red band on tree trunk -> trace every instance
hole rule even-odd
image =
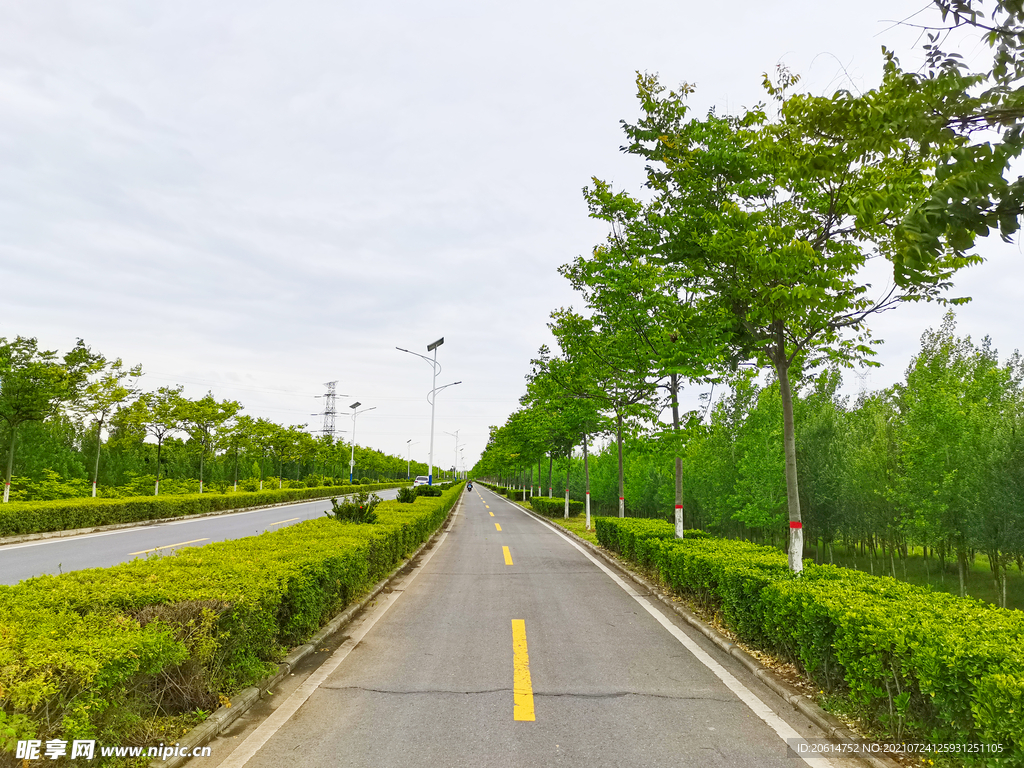
[[[675,505],[675,509],[683,509],[683,505]]]
[[[802,527],[802,522],[796,521],[791,521],[790,524],[790,528],[793,529],[801,529]]]

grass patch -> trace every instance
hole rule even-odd
[[[591,530],[586,530],[586,520],[585,515],[578,515],[567,519],[563,517],[544,517],[544,519],[568,530],[580,537],[596,545],[598,544],[593,514],[592,513],[591,524]],[[536,514],[535,510],[530,506],[530,501],[512,502],[523,508]]]

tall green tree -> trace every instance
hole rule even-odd
[[[154,495],[159,495],[162,464],[162,452],[166,438],[181,430],[186,400],[182,395],[183,385],[173,387],[160,387],[156,391],[144,393],[125,410],[129,420],[136,423],[155,439],[157,444]]]
[[[625,516],[623,452],[623,429],[655,421],[657,412],[657,383],[649,354],[635,335],[614,328],[598,326],[593,319],[584,317],[570,310],[560,310],[553,313],[550,327],[568,364],[566,370],[575,372],[577,385],[567,377],[562,378],[565,390],[575,397],[592,401],[599,411],[611,412],[614,422],[618,453],[619,517]]]
[[[677,269],[670,269],[653,261],[662,255],[654,250],[660,241],[650,221],[639,222],[643,208],[626,196],[614,196],[607,185],[595,179],[594,188],[585,190],[592,215],[609,222],[612,230],[606,243],[595,248],[590,258],[581,257],[559,269],[584,296],[596,325],[613,333],[619,331],[634,336],[639,349],[649,356],[651,374],[667,391],[667,402],[671,415],[671,431],[663,435],[674,449],[675,496],[674,505],[676,536],[682,538],[684,534],[682,478],[682,423],[678,398],[684,381],[707,381],[723,353],[712,313],[696,314],[696,303],[699,295],[694,281]]]
[[[36,339],[18,336],[12,341],[0,337],[0,418],[7,426],[9,442],[3,502],[9,501],[11,477],[18,429],[27,422],[42,421],[56,414],[61,406],[77,402],[90,370],[96,365],[98,358],[79,340],[74,348],[61,358],[55,351],[39,350]]]
[[[780,387],[790,538],[789,557],[792,571],[802,570],[803,537],[797,467],[791,371],[809,369],[825,361],[846,365],[872,361],[868,318],[903,301],[940,298],[953,272],[978,259],[946,250],[903,279],[903,285],[873,295],[862,278],[864,265],[873,254],[893,258],[906,251],[907,234],[899,225],[928,192],[929,169],[939,146],[922,144],[871,122],[874,113],[891,114],[915,98],[919,80],[901,71],[893,57],[886,59],[882,86],[857,97],[842,91],[829,98],[787,94],[798,80],[783,70],[774,84],[765,77],[765,85],[779,112],[773,117],[761,106],[734,117],[689,118],[685,102],[690,86],[667,92],[654,76],[637,77],[643,116],[636,124],[625,124],[629,151],[647,162],[647,186],[653,197],[634,218],[639,235],[668,264],[677,265],[704,297],[703,312],[727,317],[723,339],[734,360],[772,368]],[[660,242],[651,244],[650,220],[662,221]],[[622,194],[608,198],[604,205],[624,206]]]
[[[236,401],[225,400],[218,402],[209,391],[204,397],[194,401],[182,400],[178,413],[180,428],[188,434],[199,453],[199,492],[203,494],[205,456],[208,450],[214,447],[219,433],[225,426],[243,407]]]
[[[102,442],[102,433],[110,418],[118,408],[131,402],[138,397],[141,391],[135,383],[142,374],[141,364],[127,369],[120,358],[110,361],[100,357],[92,378],[84,387],[79,407],[80,412],[92,417],[96,433],[96,448],[93,466],[92,497],[96,497]]]

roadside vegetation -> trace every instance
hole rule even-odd
[[[0,437],[5,465],[3,502],[52,500],[89,497],[120,498],[154,495],[253,492],[274,489],[323,487],[347,483],[351,446],[328,435],[313,436],[301,425],[288,426],[244,415],[241,402],[216,399],[211,392],[199,399],[185,398],[182,386],[143,390],[141,366],[129,367],[92,350],[81,340],[66,354],[38,348],[37,339],[18,336],[14,339],[0,338]],[[427,465],[356,445],[354,483],[365,484],[402,479],[427,472]]]
[[[607,224],[607,239],[559,269],[581,296],[581,309],[560,307],[549,316],[554,346],[542,346],[526,369],[526,393],[503,425],[496,425],[472,477],[493,483],[518,504],[539,496],[537,509],[560,523],[557,500],[591,501],[600,541],[718,613],[735,633],[799,664],[833,698],[851,703],[889,737],[1001,742],[1009,752],[978,758],[986,764],[1024,765],[1024,612],[1024,469],[1024,361],[1018,353],[1000,356],[989,340],[958,336],[953,308],[970,300],[955,291],[959,271],[980,262],[976,242],[996,232],[1006,241],[1019,232],[1024,186],[1011,166],[1024,151],[1024,15],[1018,3],[935,0],[934,28],[923,35],[925,65],[911,72],[885,49],[881,81],[873,88],[821,96],[799,92],[799,76],[783,67],[764,77],[765,102],[732,114],[693,112],[690,83],[669,86],[651,74],[637,73],[638,117],[623,121],[624,151],[646,175],[641,190],[625,190],[597,177],[583,191],[592,217]],[[872,320],[909,302],[935,302],[950,307],[940,327],[927,330],[902,382],[886,389],[842,396],[843,371],[876,365]],[[974,71],[951,47],[959,29],[978,35],[991,48],[989,61]],[[868,260],[889,270],[884,290],[866,280]],[[683,413],[679,395],[685,387],[700,393],[701,408]]]
[[[169,743],[240,690],[277,669],[276,663],[393,569],[441,525],[463,489],[460,482],[436,497],[421,497],[411,504],[385,501],[375,505],[376,523],[343,522],[325,517],[256,536],[179,550],[173,555],[136,560],[116,566],[34,578],[0,590],[0,760],[11,760],[18,739],[95,739],[109,745],[151,745],[155,738]]]
[[[298,487],[248,492],[165,495],[122,498],[88,498],[25,502],[12,502],[0,507],[0,537],[55,531],[72,530],[112,524],[130,523],[254,507],[335,496],[340,492],[362,494],[381,489],[395,487],[401,483],[374,483],[351,485],[346,483],[338,486]]]

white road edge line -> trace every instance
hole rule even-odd
[[[793,728],[674,624],[646,598],[637,592],[617,575],[578,544],[555,527],[535,518],[524,509],[510,500],[494,494],[514,507],[530,519],[555,533],[586,557],[643,607],[646,611],[703,664],[756,715],[777,733],[784,742],[793,739],[800,740],[804,739]],[[827,758],[815,758],[798,755],[805,763],[813,768],[835,768]]]
[[[370,615],[365,617],[349,638],[308,678],[262,723],[240,744],[233,750],[226,760],[220,763],[220,768],[242,768],[297,711],[330,675],[335,671],[378,621],[401,596],[438,550],[450,531],[461,506],[461,500],[457,504],[448,525],[437,542],[411,573],[407,576],[387,594]]]

